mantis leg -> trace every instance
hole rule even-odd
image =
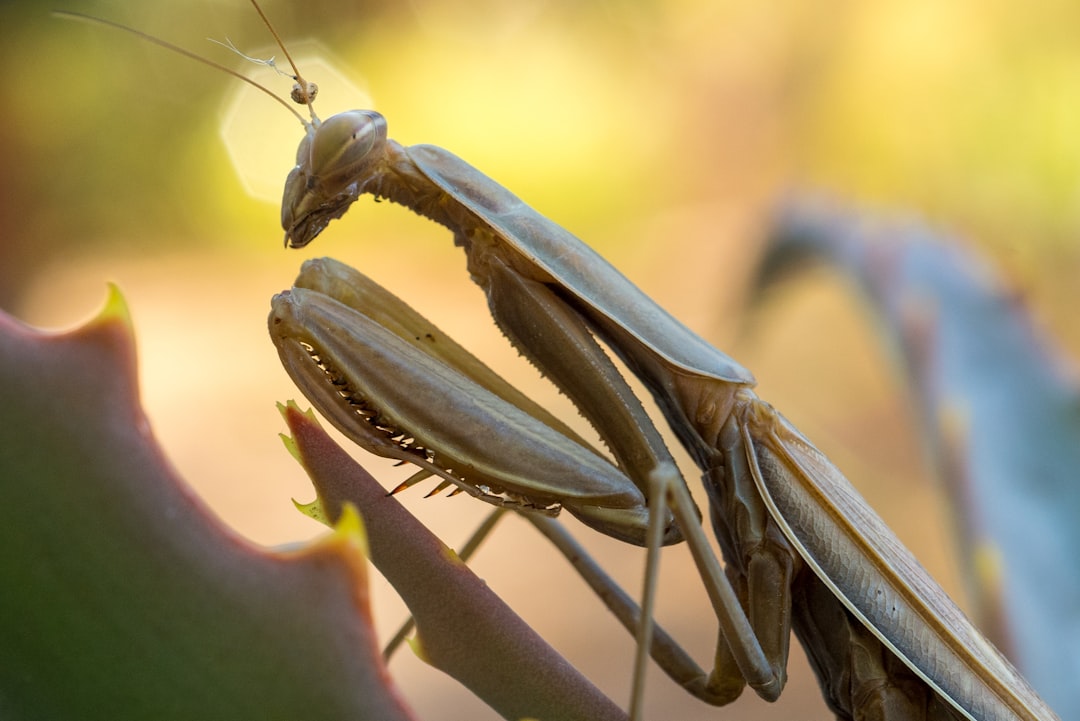
[[[798,555],[771,517],[755,485],[754,472],[760,472],[755,455],[754,441],[741,418],[741,409],[737,408],[722,426],[718,441],[721,462],[706,473],[705,482],[709,493],[713,526],[728,561],[727,571],[738,589],[755,635],[770,661],[778,684],[777,695],[785,683],[792,623],[791,585],[796,572],[801,566]],[[726,664],[718,663],[718,669],[724,669]]]
[[[634,633],[641,623],[641,609],[631,596],[608,576],[601,566],[558,520],[542,514],[522,512],[520,516],[531,524],[560,551],[581,577],[627,630]],[[659,624],[652,624],[653,641],[650,648],[650,655],[667,673],[671,678],[696,696],[707,697],[705,682],[707,675],[688,653]],[[496,508],[482,522],[456,553],[463,562],[469,561],[482,543],[493,531],[498,521],[509,511],[505,508]],[[415,624],[411,616],[386,645],[383,652],[383,660],[389,660],[413,630]]]
[[[530,523],[558,549],[597,596],[630,633],[634,633],[641,623],[641,609],[637,602],[606,573],[601,566],[577,541],[558,520],[538,514],[522,513],[522,517]],[[703,693],[706,674],[688,653],[659,624],[653,624],[653,638],[649,655],[677,683],[686,688],[696,697]]]
[[[699,694],[713,703],[726,704],[740,693],[744,678],[763,698],[776,699],[783,685],[790,619],[779,629],[765,627],[775,614],[767,613],[757,620],[761,630],[769,634],[771,656],[763,649],[739,599],[712,552],[700,525],[700,516],[657,431],[637,400],[578,314],[547,285],[518,273],[501,259],[491,254],[481,258],[470,256],[470,269],[485,285],[493,317],[514,343],[573,400],[601,434],[625,471],[650,500],[650,523],[667,527],[665,505],[676,517],[683,536],[688,540],[720,622],[724,642],[718,643],[720,667],[712,673]],[[643,605],[648,609],[655,589],[656,558],[652,557],[648,565]],[[764,577],[754,583],[762,587],[773,583],[777,574],[766,564],[761,564]],[[641,661],[652,645],[646,642],[640,645],[637,678],[642,677]],[[647,641],[651,614],[644,615],[643,640]],[[650,545],[651,553],[660,545],[654,540]],[[642,475],[663,468],[671,471]],[[782,637],[784,641],[774,642],[772,637]]]
[[[665,632],[653,623],[651,642],[642,646],[656,663],[674,680],[695,696],[715,705],[723,705],[736,699],[747,681],[764,697],[774,699],[778,696],[781,684],[774,670],[776,663],[762,649],[735,593],[712,551],[701,527],[685,486],[671,477],[658,477],[659,498],[667,499],[682,527],[719,619],[721,632],[717,648],[718,667],[709,675]],[[637,633],[642,617],[641,608],[587,554],[555,520],[526,512],[525,517],[563,553],[582,577],[630,633]],[[655,587],[655,579],[646,578],[646,585]]]
[[[762,698],[775,701],[783,687],[786,662],[786,650],[781,658],[777,658],[774,650],[765,648],[758,638],[758,629],[765,619],[755,618],[753,624],[744,611],[744,606],[712,550],[701,526],[696,520],[689,493],[684,484],[668,482],[665,489],[665,497],[684,534],[718,619],[723,640],[717,647],[717,663],[707,685],[718,694],[732,694],[728,701],[737,697],[744,679]],[[774,629],[762,629],[770,633],[775,633]],[[747,601],[752,603],[754,599],[751,594]],[[789,633],[790,625],[785,628],[784,633]]]
[[[619,586],[557,520],[538,513],[520,512],[521,516],[530,523],[557,548],[628,632],[635,634],[644,626],[649,629],[649,639],[639,647],[661,667],[669,677],[696,697],[715,705],[725,705],[737,697],[745,683],[739,664],[766,669],[766,673],[758,675],[768,684],[767,670],[769,666],[754,639],[741,608],[736,605],[735,619],[729,623],[721,622],[722,631],[717,644],[717,669],[710,674],[703,670],[670,634],[651,620],[651,612],[643,617],[649,621],[643,625],[642,609],[625,590]],[[500,508],[491,513],[460,549],[459,558],[468,561],[508,509]],[[696,510],[692,506],[676,515],[693,521],[695,530],[690,532],[690,543],[703,542],[714,572],[724,577],[696,519]],[[412,629],[411,618],[387,645],[383,655],[388,660]],[[664,492],[663,484],[676,485],[677,476],[664,477],[656,473],[661,501],[673,494]],[[736,653],[725,639],[724,632],[743,638]],[[640,707],[640,680],[635,673],[635,699],[631,704],[632,709]],[[724,591],[725,578],[717,594],[730,600],[737,599],[733,591]],[[655,581],[647,570],[646,585],[655,589]],[[680,502],[690,502],[688,493]],[[721,620],[727,615],[719,612]]]
[[[500,258],[489,254],[479,264],[470,259],[470,269],[477,273],[477,266],[482,265],[484,285],[493,317],[512,343],[568,396],[604,439],[621,469],[646,496],[648,471],[663,463],[675,464],[661,436],[629,386],[578,315],[546,285],[517,273]],[[668,544],[679,539],[670,537]]]
[[[654,479],[659,491],[657,497],[669,503],[683,530],[703,578],[720,622],[721,632],[717,647],[717,668],[708,675],[669,634],[651,622],[651,614],[643,615],[651,630],[651,639],[639,646],[639,653],[645,652],[674,680],[695,696],[715,705],[725,705],[737,697],[747,681],[765,698],[775,699],[779,694],[783,678],[776,673],[777,659],[769,658],[763,650],[733,588],[712,551],[701,527],[688,492],[678,477],[656,473]],[[525,517],[558,548],[629,633],[638,633],[643,617],[641,609],[600,567],[557,521],[537,514],[523,513]],[[643,606],[648,607],[648,589],[655,589],[655,574],[646,571],[646,600]]]

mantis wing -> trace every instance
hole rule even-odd
[[[978,631],[838,470],[781,415],[769,409],[761,420],[741,429],[754,480],[774,520],[817,576],[858,619],[919,676],[969,718],[984,721],[1003,719],[1045,720],[1057,718],[1007,660]]]
[[[523,259],[516,266],[519,270],[535,268],[548,275],[562,293],[573,297],[575,307],[607,331],[646,347],[672,365],[695,374],[746,385],[755,384],[753,374],[715,348],[680,322],[639,289],[601,256],[565,229],[538,213],[505,188],[450,152],[434,146],[418,145],[407,148],[408,156],[424,174],[443,191],[466,208],[510,251]]]

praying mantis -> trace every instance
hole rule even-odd
[[[660,546],[687,542],[721,627],[713,671],[683,683],[690,692],[715,705],[729,703],[748,685],[768,701],[778,697],[784,686],[790,634],[793,630],[807,651],[831,710],[841,719],[949,719],[1049,721],[1058,718],[950,600],[826,457],[775,409],[755,395],[753,374],[674,318],[588,246],[458,157],[433,146],[403,146],[388,138],[386,118],[371,110],[348,110],[321,121],[313,110],[313,90],[294,66],[294,99],[310,109],[295,167],[286,180],[281,213],[287,247],[304,248],[363,194],[401,204],[448,228],[465,252],[469,274],[486,292],[492,315],[509,340],[571,399],[608,445],[613,462],[442,334],[401,301],[355,271],[333,261],[308,262],[293,287],[272,299],[269,332],[289,376],[328,420],[365,449],[421,468],[403,487],[433,476],[490,504],[551,516],[563,508],[596,531],[648,549],[631,718],[640,718],[641,679],[652,641],[651,611]],[[605,351],[601,341],[641,380],[701,473],[709,504],[706,512],[727,563],[722,567],[713,554],[688,488],[653,421]],[[665,670],[683,680],[687,670],[668,666]]]
[[[952,603],[828,460],[779,413],[755,395],[751,373],[671,317],[586,245],[450,152],[430,146],[404,147],[388,139],[386,119],[372,111],[355,110],[320,121],[314,115],[285,186],[281,217],[288,247],[303,248],[365,193],[403,205],[451,230],[466,254],[469,272],[487,294],[491,313],[509,340],[566,394],[601,433],[618,465],[605,467],[580,441],[529,407],[503,398],[501,382],[465,371],[473,360],[434,351],[415,334],[392,330],[408,313],[400,303],[359,301],[352,290],[365,282],[356,277],[341,286],[305,279],[274,299],[269,329],[287,370],[315,406],[342,431],[371,452],[413,462],[423,470],[410,483],[432,474],[490,503],[541,513],[562,506],[595,530],[650,549],[646,610],[654,587],[655,554],[659,546],[685,539],[694,555],[723,629],[713,673],[689,689],[715,704],[728,703],[748,684],[763,698],[776,699],[783,686],[790,631],[794,629],[815,665],[828,703],[840,718],[1054,719],[1054,714]],[[713,560],[688,491],[653,425],[593,336],[610,346],[651,392],[667,421],[702,471],[714,528],[727,561],[725,572]],[[446,407],[454,409],[454,421],[442,422]],[[644,632],[638,654],[649,647]]]

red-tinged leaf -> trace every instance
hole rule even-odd
[[[421,653],[428,662],[459,680],[507,719],[528,718],[570,720],[626,719],[624,712],[608,699],[531,629],[472,572],[322,430],[312,417],[290,404],[282,409],[300,458],[315,487],[322,509],[330,520],[337,519],[345,503],[352,503],[361,510],[374,564],[399,593],[415,617]]]
[[[157,446],[138,399],[130,323],[122,299],[114,289],[103,313],[80,329],[60,334],[39,333],[0,313],[0,548],[0,714],[6,719],[259,719],[410,720],[386,675],[369,621],[364,559],[352,534],[341,532],[295,553],[279,554],[254,547],[221,525],[178,477]]]

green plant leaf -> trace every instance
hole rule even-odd
[[[0,312],[0,489],[0,716],[6,719],[283,719],[411,719],[389,682],[370,623],[364,559],[355,532],[340,531],[295,553],[276,553],[256,548],[221,525],[175,474],[157,446],[138,399],[130,323],[122,300],[114,288],[102,314],[75,331],[45,335]]]

